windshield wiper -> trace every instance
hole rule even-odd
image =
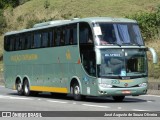
[[[122,45],[115,42],[115,43],[112,44],[114,45],[118,45],[120,48]]]

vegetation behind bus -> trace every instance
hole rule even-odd
[[[15,5],[11,3],[12,2],[14,2],[12,0],[8,3],[4,3],[6,1],[4,0],[2,8],[3,8],[4,12],[4,14],[2,10],[0,17],[2,18],[0,21],[0,25],[4,25],[0,29],[1,32],[4,33],[7,31],[11,31],[13,30],[31,27],[36,23],[50,20],[61,19],[69,19],[75,17],[101,16],[121,16],[119,17],[125,16],[138,20],[139,23],[142,30],[143,36],[144,36],[146,45],[155,48],[160,57],[159,43],[160,45],[160,34],[158,29],[156,28],[160,28],[158,23],[160,23],[160,10],[159,6],[160,2],[159,0],[157,0],[153,2],[149,0],[142,0],[140,1],[136,0],[132,1],[132,5],[129,0],[126,0],[122,2],[120,1],[115,0],[109,1],[105,0],[99,1],[81,1],[81,2],[74,0],[69,1],[59,0],[55,1],[51,0],[39,0],[38,4],[35,0],[21,0],[23,5],[19,6],[18,7],[19,4]],[[155,76],[153,77],[159,78],[160,77],[160,73],[158,72],[160,69],[160,65],[158,65],[154,66],[154,73],[153,70],[153,64],[149,62],[149,72],[150,76]],[[2,46],[3,44],[3,34],[0,38],[1,40],[0,42]],[[0,50],[0,54],[2,54],[2,52],[3,48],[1,46]],[[149,59],[151,62],[151,57],[149,54]],[[30,11],[34,11],[35,12],[30,12]],[[83,6],[87,5],[87,7]],[[98,2],[99,4],[96,3]]]

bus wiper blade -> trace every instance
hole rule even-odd
[[[123,46],[117,43],[113,43],[114,45],[118,45],[119,47]]]

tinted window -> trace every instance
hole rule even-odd
[[[34,33],[34,48],[38,48],[41,47],[41,34],[39,33]]]
[[[65,32],[63,28],[61,28],[60,33],[60,45],[63,46],[65,45]]]
[[[43,32],[42,35],[42,47],[48,47],[49,41],[49,36],[48,32]]]
[[[77,25],[70,25],[69,28],[69,32],[68,30],[69,34],[68,32],[69,36],[69,43],[70,45],[75,44],[77,44]]]
[[[4,41],[4,49],[7,51],[11,50],[9,49],[10,45],[10,41],[8,36],[5,36]]]
[[[15,50],[15,38],[13,36],[8,38],[11,38],[9,39],[10,43],[9,46],[10,46],[9,50],[11,51]]]
[[[54,36],[53,31],[51,31],[47,34],[49,34],[49,45],[51,48],[54,44]]]
[[[6,36],[5,39],[5,46],[4,46],[6,50],[10,51],[19,50],[24,50],[36,48],[43,48],[56,46],[73,45],[77,44],[77,24],[71,24],[73,25],[68,25],[64,26],[56,27],[48,29],[46,29],[39,31],[34,31],[26,33],[22,33],[15,35]]]
[[[69,41],[70,33],[70,29],[66,27],[65,32],[65,45],[69,45]]]
[[[93,39],[91,29],[88,23],[80,23],[79,26],[79,40],[81,44],[84,44],[93,43]]]
[[[19,37],[20,36],[16,37],[16,42],[15,47],[16,45],[15,50],[21,50],[21,47],[22,43],[21,45],[22,42]],[[11,45],[12,47],[12,44]],[[13,50],[13,49],[12,48],[12,50]]]

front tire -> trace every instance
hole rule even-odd
[[[80,90],[81,92],[80,87],[78,83],[74,83],[73,88],[73,94],[74,100],[79,101],[85,98],[85,96],[82,96]]]

